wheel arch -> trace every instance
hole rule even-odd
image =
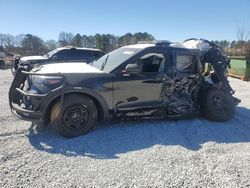
[[[49,98],[43,106],[42,108],[44,113],[44,115],[43,120],[45,124],[49,123],[50,119],[50,116],[52,108],[55,104],[57,102],[62,99],[62,93],[63,95],[63,98],[68,95],[74,94],[82,96],[86,96],[90,98],[95,104],[97,108],[98,112],[98,121],[100,121],[104,119],[109,115],[109,111],[108,106],[104,98],[98,93],[97,92],[86,88],[87,89],[80,89],[82,90],[76,89],[72,89],[63,91],[63,93],[62,92],[56,94]]]

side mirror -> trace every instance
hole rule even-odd
[[[126,69],[125,67],[125,72],[128,73],[138,73],[139,71],[139,66],[136,64],[127,64]]]

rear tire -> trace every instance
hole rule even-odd
[[[63,102],[59,101],[53,106],[51,113],[51,122],[53,129],[61,135],[61,136],[70,138],[75,137],[86,134],[87,133],[93,128],[97,120],[97,109],[95,104],[92,100],[85,96],[75,95],[67,95],[69,96],[65,96],[65,98]]]
[[[207,119],[212,121],[216,121],[220,122],[227,121],[233,118],[235,110],[235,106],[234,104],[233,97],[229,94],[221,90],[214,88],[213,88],[204,92],[202,96],[201,97],[201,114]]]

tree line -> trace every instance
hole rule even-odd
[[[92,35],[86,36],[88,35],[82,35],[78,33],[75,36],[71,33],[65,32],[61,32],[58,37],[58,41],[52,40],[47,40],[45,41],[41,38],[35,35],[29,34],[24,35],[24,34],[19,35],[15,36],[8,34],[0,34],[0,44],[4,49],[6,53],[10,52],[14,53],[18,53],[23,56],[30,55],[42,55],[56,48],[66,46],[70,46],[92,48],[96,48],[100,49],[105,53],[109,52],[119,47],[126,45],[135,44],[139,41],[152,41],[156,39],[150,34],[146,32],[140,32],[132,34],[130,33],[121,36],[117,36],[110,34],[98,34]]]
[[[131,33],[127,33],[121,36],[117,36],[110,34],[100,34],[98,33],[94,35],[82,35],[78,33],[74,35],[71,33],[65,32],[61,32],[58,37],[58,40],[47,40],[45,41],[41,38],[35,35],[29,34],[22,34],[14,36],[9,34],[0,34],[0,44],[4,49],[5,53],[18,53],[23,56],[30,55],[42,55],[56,48],[66,46],[70,46],[92,48],[96,48],[101,49],[105,53],[109,52],[119,47],[126,45],[135,44],[139,41],[151,41],[156,40],[154,36],[146,32]],[[212,41],[224,49],[227,55],[234,56],[250,56],[250,40],[242,39],[237,41],[217,40]]]
[[[211,41],[213,42],[219,46],[225,51],[227,55],[232,56],[245,56],[250,57],[250,40],[241,40],[235,41],[220,40],[222,41],[214,40],[216,41]]]

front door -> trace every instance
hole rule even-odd
[[[160,97],[163,84],[164,77],[166,76],[167,72],[169,58],[167,54],[159,51],[149,51],[139,54],[139,56],[127,62],[125,67],[135,67],[134,71],[128,70],[120,70],[116,73],[114,85],[114,102],[115,108],[119,111],[149,111],[155,108],[161,107],[162,101]]]

